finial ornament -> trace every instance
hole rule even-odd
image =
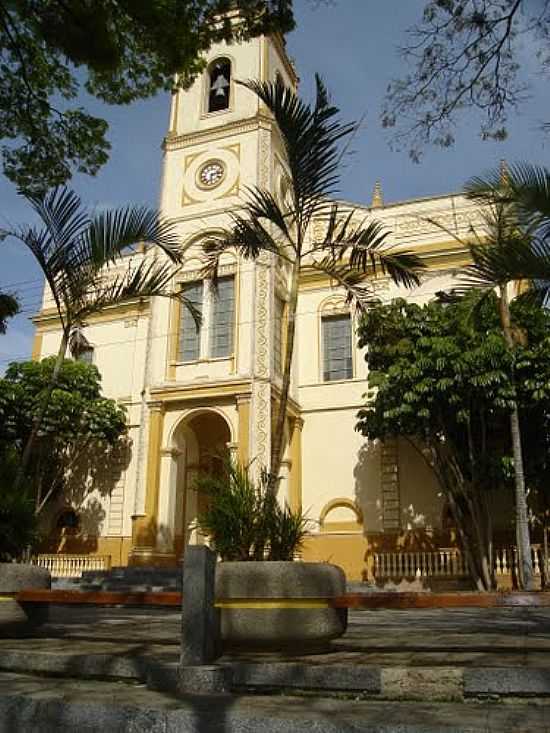
[[[376,208],[383,207],[384,204],[383,199],[383,195],[382,191],[381,182],[377,180],[374,186],[371,205],[372,208]]]

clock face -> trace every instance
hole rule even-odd
[[[220,161],[209,161],[200,168],[198,175],[198,181],[202,187],[213,188],[221,182],[224,176],[225,172],[224,164]]]

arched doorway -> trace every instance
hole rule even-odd
[[[175,546],[176,554],[180,557],[186,545],[199,543],[203,541],[195,526],[197,516],[205,507],[208,500],[207,496],[197,491],[195,487],[196,479],[200,474],[209,473],[215,474],[222,469],[223,457],[232,444],[231,428],[224,416],[214,410],[201,410],[193,412],[178,425],[173,436],[173,443],[178,455],[177,462],[176,499],[174,508]]]

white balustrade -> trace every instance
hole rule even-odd
[[[459,549],[441,549],[437,551],[405,552],[399,553],[391,552],[373,553],[373,574],[375,578],[396,580],[431,577],[448,578],[467,577],[469,573],[464,556]],[[517,569],[517,553],[515,547],[499,547],[494,550],[494,566],[496,576],[505,576],[511,574],[513,568]],[[544,565],[543,548],[539,545],[532,545],[531,550],[534,576],[538,577],[542,576]]]
[[[31,559],[33,564],[46,568],[50,573],[52,577],[59,578],[81,578],[84,571],[91,571],[108,570],[111,565],[111,555],[96,555],[40,554]]]

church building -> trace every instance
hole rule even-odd
[[[213,46],[205,69],[190,88],[172,95],[168,130],[164,142],[160,205],[163,215],[177,222],[186,257],[172,287],[183,292],[203,314],[199,330],[188,310],[174,298],[141,299],[105,310],[89,319],[84,331],[89,346],[87,356],[101,372],[104,393],[126,407],[131,445],[127,456],[108,470],[112,478],[108,492],[97,487],[85,493],[79,506],[60,500],[57,517],[72,511],[72,531],[60,532],[56,517],[49,551],[109,558],[110,565],[176,565],[188,544],[205,541],[193,526],[202,501],[193,487],[197,473],[210,467],[216,453],[226,448],[243,463],[258,467],[269,464],[272,418],[280,393],[288,289],[284,274],[269,255],[252,262],[227,253],[222,260],[217,295],[203,275],[202,245],[230,222],[230,213],[241,206],[247,187],[260,186],[284,200],[285,164],[277,126],[256,96],[235,80],[280,80],[296,90],[299,81],[280,37],[259,37],[241,44]],[[367,391],[368,377],[364,354],[357,348],[356,319],[341,288],[327,277],[305,271],[301,277],[286,445],[278,494],[294,508],[302,507],[313,523],[302,553],[303,559],[333,562],[342,566],[351,580],[371,579],[376,554],[452,547],[454,543],[443,498],[434,476],[404,441],[370,444],[354,428]],[[434,298],[436,292],[451,287],[457,269],[465,263],[468,253],[434,221],[460,237],[477,220],[475,207],[460,194],[385,203],[379,183],[366,203],[354,205],[366,218],[376,219],[391,232],[389,241],[422,257],[427,267],[420,286],[407,291],[386,278],[378,275],[374,285],[382,302],[400,296],[422,303]],[[34,359],[56,354],[60,338],[59,321],[46,293],[41,311],[34,318],[36,329]],[[321,237],[323,222],[313,222],[309,237]],[[148,249],[129,255],[134,258],[154,256]]]

